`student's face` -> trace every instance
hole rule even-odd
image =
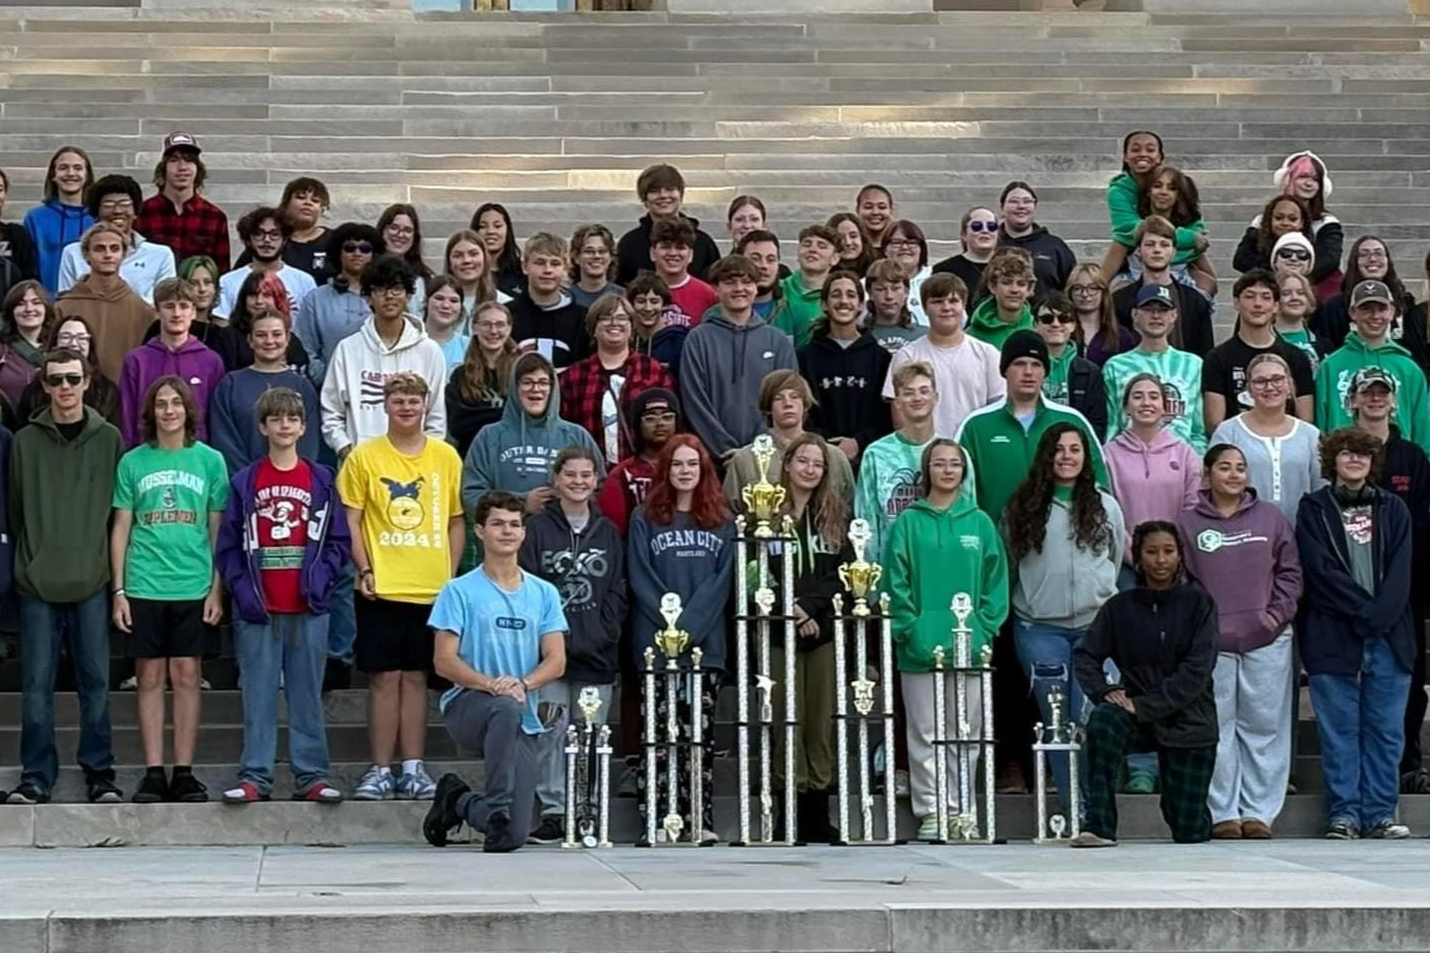
[[[1150,304],[1133,310],[1134,327],[1143,338],[1164,339],[1170,332],[1178,314],[1175,309]]]
[[[101,197],[98,206],[99,220],[115,227],[127,234],[131,231],[133,223],[137,214],[137,210],[131,197],[122,193],[113,193]]]
[[[552,379],[548,371],[543,368],[530,371],[520,377],[518,381],[518,394],[523,410],[530,416],[538,418],[544,416],[549,402],[552,388]]]
[[[1367,278],[1380,280],[1385,277],[1389,269],[1389,262],[1388,253],[1383,243],[1377,240],[1367,240],[1362,242],[1356,253],[1356,262],[1363,279]]]
[[[264,308],[273,308],[275,304],[275,299],[272,293],[266,289],[261,289],[245,295],[245,302],[250,315]]]
[[[678,492],[693,492],[699,483],[701,472],[699,454],[693,447],[680,447],[673,452],[669,472],[669,482],[672,488]]]
[[[1310,300],[1302,281],[1295,279],[1285,279],[1281,283],[1280,313],[1289,318],[1299,319],[1304,317],[1309,310]]]
[[[406,313],[410,295],[401,284],[387,287],[374,288],[367,297],[373,316],[379,320],[392,321],[396,320]]]
[[[1276,292],[1262,284],[1254,284],[1244,289],[1236,299],[1236,310],[1244,324],[1255,329],[1266,327],[1274,320],[1278,310],[1278,304]]]
[[[1005,311],[1016,311],[1022,308],[1029,298],[1032,288],[1032,284],[1026,277],[1005,275],[1000,277],[993,283],[992,292],[999,308]]]
[[[643,204],[648,213],[655,218],[663,218],[672,216],[679,212],[684,195],[680,189],[673,187],[664,187],[650,190],[643,199]]]
[[[901,231],[895,231],[889,238],[885,244],[885,257],[899,265],[905,275],[911,277],[917,273],[920,267],[922,252],[918,242]]]
[[[159,434],[171,435],[183,432],[187,418],[187,412],[182,398],[174,388],[166,385],[156,392],[153,399],[156,429]]]
[[[1165,587],[1169,585],[1176,577],[1180,569],[1180,558],[1176,539],[1172,534],[1164,532],[1150,533],[1144,538],[1136,555],[1137,563],[1149,585]]]
[[[800,447],[793,456],[786,458],[785,466],[790,483],[794,487],[803,491],[812,493],[818,489],[823,479],[826,465],[825,455],[819,446],[812,444],[805,444]]]
[[[805,417],[806,409],[805,401],[799,391],[788,387],[776,393],[771,404],[771,418],[774,426],[783,429],[793,429],[801,426]]]
[[[728,227],[732,242],[737,244],[742,237],[750,232],[763,229],[765,225],[764,215],[757,206],[747,204],[738,207],[728,221]]]
[[[84,324],[76,320],[70,320],[62,323],[59,327],[56,337],[56,346],[71,349],[86,357],[89,357],[92,337],[89,331]]]
[[[278,222],[270,217],[257,223],[248,240],[248,245],[255,260],[261,263],[271,263],[277,260],[281,255],[285,242],[282,230]]]
[[[1290,392],[1290,381],[1287,370],[1274,362],[1264,361],[1248,372],[1247,388],[1256,407],[1266,410],[1283,409]]]
[[[840,278],[830,285],[825,307],[828,313],[830,321],[833,325],[846,326],[854,324],[858,319],[863,307],[863,296],[859,284],[852,279]]]
[[[938,396],[934,381],[924,376],[914,376],[896,390],[895,403],[904,419],[911,422],[921,422],[927,420],[934,411]]]
[[[1371,456],[1348,450],[1341,450],[1335,458],[1335,470],[1337,482],[1354,486],[1363,483],[1369,478],[1372,460]]]
[[[158,304],[156,308],[161,326],[165,333],[174,336],[180,336],[187,335],[195,315],[193,304],[189,301],[174,299],[169,299]]]
[[[42,372],[42,387],[56,409],[64,411],[71,411],[80,405],[88,385],[88,374],[82,362],[76,361],[67,362],[47,362]]]
[[[652,246],[652,257],[658,273],[663,277],[678,278],[686,273],[693,258],[693,249],[682,242],[661,242]]]
[[[445,330],[457,324],[462,319],[462,297],[454,287],[442,287],[427,297],[426,304],[426,318],[440,329]]]
[[[1377,423],[1389,419],[1396,411],[1396,395],[1382,383],[1374,383],[1354,393],[1351,399],[1351,405],[1357,421],[1361,423]]]
[[[1274,271],[1308,275],[1312,267],[1312,253],[1298,246],[1287,246],[1275,251],[1271,264]]]
[[[1081,312],[1096,312],[1101,309],[1103,302],[1103,292],[1101,287],[1085,277],[1069,287],[1069,296],[1073,303],[1075,309]]]
[[[658,450],[675,434],[677,421],[675,412],[666,407],[650,407],[640,417],[641,436],[648,449]]]
[[[596,483],[596,472],[592,461],[583,459],[573,459],[568,461],[554,475],[553,481],[556,492],[563,500],[575,504],[583,504],[589,501],[595,489]]]
[[[881,236],[892,220],[893,202],[889,195],[880,190],[868,190],[859,197],[855,213],[866,230],[871,236]]]
[[[778,281],[780,257],[778,245],[772,242],[752,242],[746,248],[744,256],[754,264],[759,273],[757,287],[761,293],[768,293]]]
[[[119,237],[108,233],[101,233],[92,237],[84,251],[84,257],[92,272],[102,276],[111,276],[117,274],[124,255],[124,243]]]
[[[747,311],[752,307],[757,291],[756,283],[743,275],[734,275],[724,279],[717,285],[717,293],[722,309],[738,313]]]
[[[11,317],[17,329],[28,335],[32,335],[40,329],[44,322],[45,316],[45,308],[40,296],[33,288],[27,290],[12,312]]]
[[[929,298],[924,308],[931,329],[942,335],[951,335],[962,326],[965,310],[964,300],[956,295],[950,295]]]
[[[1026,229],[1032,225],[1036,216],[1036,200],[1028,189],[1016,188],[1009,192],[1003,203],[1003,217],[1008,226],[1016,231]]]
[[[964,229],[961,235],[962,244],[966,250],[982,255],[991,254],[996,247],[998,239],[998,224],[996,215],[991,209],[979,208],[970,212],[968,225]]]
[[[1352,313],[1352,318],[1359,336],[1364,339],[1379,339],[1384,337],[1388,332],[1394,313],[1390,305],[1380,302],[1367,302],[1354,309]]]
[[[197,156],[190,152],[181,150],[172,153],[165,159],[164,176],[167,186],[176,190],[187,190],[193,187],[197,178],[198,170],[198,163]]]
[[[365,239],[352,238],[344,242],[340,250],[341,268],[345,275],[354,276],[359,276],[372,260],[374,249],[372,244]]]
[[[872,304],[877,316],[889,319],[894,319],[901,315],[907,303],[908,291],[907,285],[901,282],[875,281],[870,292]]]
[[[84,187],[88,169],[86,161],[74,152],[63,152],[55,159],[52,179],[61,195],[74,195],[80,193]]]
[[[631,309],[622,301],[596,323],[595,334],[597,344],[605,346],[608,350],[617,351],[629,344],[632,328]]]
[[[216,297],[217,288],[215,278],[206,268],[196,268],[188,280],[194,297],[196,310],[207,312],[212,308]]]
[[[267,439],[272,449],[286,450],[295,447],[307,430],[304,420],[301,415],[284,413],[270,416],[259,422],[260,433]]]
[[[839,251],[837,247],[825,239],[817,236],[809,236],[800,242],[798,257],[801,270],[817,274],[828,272],[839,259]]]
[[[1021,400],[1031,400],[1039,395],[1046,376],[1046,369],[1040,360],[1028,357],[1020,357],[1013,361],[1008,367],[1005,377],[1009,397]]]
[[[422,426],[426,411],[426,398],[417,394],[395,393],[384,398],[384,405],[389,421],[398,424],[402,429],[415,430]]]
[[[1161,163],[1163,159],[1161,147],[1153,136],[1142,134],[1131,136],[1126,144],[1124,152],[1124,161],[1135,175],[1144,175]]]
[[[561,255],[541,253],[526,256],[523,261],[523,270],[527,278],[530,291],[544,295],[552,295],[560,292],[565,276],[567,263]]]
[[[461,240],[453,247],[448,257],[448,271],[458,280],[468,285],[479,281],[486,270],[487,257],[483,247],[466,240]]]
[[[1076,320],[1075,315],[1043,306],[1039,310],[1036,316],[1036,330],[1050,347],[1063,347],[1071,340]]]
[[[582,276],[594,280],[604,280],[609,271],[613,251],[601,236],[589,236],[577,250],[577,262]]]
[[[1168,174],[1163,174],[1156,177],[1149,188],[1149,203],[1154,212],[1165,216],[1174,209],[1178,196],[1176,185],[1173,177]]]
[[[518,510],[509,510],[493,508],[488,513],[484,523],[476,525],[476,531],[485,551],[494,555],[508,557],[515,555],[520,549],[525,537],[523,514]]]
[[[506,243],[508,231],[504,217],[498,212],[494,210],[488,210],[483,212],[478,221],[476,231],[488,253],[494,258],[500,254]]]
[[[275,364],[285,361],[289,340],[289,333],[281,318],[273,317],[265,317],[253,322],[249,334],[249,343],[256,360],[269,364]]]
[[[1170,265],[1175,252],[1174,241],[1164,236],[1147,232],[1144,236],[1138,247],[1139,256],[1146,267],[1156,271],[1162,271]]]
[[[1159,424],[1163,421],[1165,411],[1165,400],[1161,386],[1152,380],[1142,380],[1133,386],[1127,396],[1125,409],[1132,423],[1144,426]]]
[[[1247,483],[1246,460],[1238,450],[1226,450],[1221,453],[1206,470],[1206,480],[1213,493],[1231,497],[1238,497],[1245,491]]]
[[[1290,202],[1283,201],[1278,203],[1273,209],[1272,214],[1271,231],[1272,235],[1278,237],[1286,233],[1303,230],[1302,216],[1298,207]]]
[[[658,325],[666,306],[664,299],[658,294],[651,292],[635,295],[631,301],[635,325],[640,331],[647,332],[654,328]]]
[[[1308,163],[1300,163],[1295,171],[1288,177],[1286,192],[1308,202],[1316,197],[1321,189],[1320,180],[1313,166]]]
[[[1052,462],[1053,479],[1057,482],[1069,485],[1076,480],[1084,468],[1086,456],[1086,450],[1081,434],[1071,431],[1060,434]]]
[[[931,491],[946,493],[956,492],[962,484],[965,473],[965,462],[961,449],[955,446],[942,445],[933,449],[929,461],[928,474]]]
[[[474,317],[473,322],[474,332],[482,349],[492,352],[498,352],[510,338],[511,324],[506,314],[495,309],[479,311]]]
[[[841,259],[845,261],[855,261],[863,252],[863,240],[860,229],[856,223],[846,219],[840,221],[836,227],[841,239]]]
[[[404,255],[412,248],[415,238],[416,226],[411,217],[405,214],[398,214],[384,227],[382,235],[386,248],[388,252],[399,256]]]
[[[315,226],[318,222],[325,208],[323,201],[315,192],[310,190],[297,193],[292,196],[285,210],[297,228],[306,230]]]

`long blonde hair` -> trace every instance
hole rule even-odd
[[[519,355],[518,346],[511,336],[512,315],[506,306],[491,299],[476,306],[472,319],[473,331],[463,362],[460,388],[463,400],[472,404],[483,403],[507,396],[507,387],[512,367]],[[488,312],[497,312],[504,316],[508,326],[508,336],[494,363],[489,364],[482,349],[475,327],[481,316]]]

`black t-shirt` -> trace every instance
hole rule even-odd
[[[84,429],[86,421],[83,417],[79,420],[68,423],[64,423],[56,422],[56,428],[65,442],[73,442],[81,434]]]
[[[1227,419],[1252,407],[1251,397],[1247,390],[1247,365],[1258,355],[1269,353],[1279,355],[1290,368],[1293,387],[1292,397],[1314,397],[1315,382],[1309,359],[1301,349],[1278,338],[1267,348],[1254,348],[1237,335],[1210,350],[1204,359],[1202,375],[1202,393],[1221,394],[1225,402]],[[1288,411],[1294,410],[1294,400],[1288,403]]]
[[[981,278],[987,263],[974,262],[961,253],[938,262],[932,266],[932,273],[946,273],[955,275],[963,281],[967,290],[967,310],[971,312],[974,307],[985,298],[989,296],[986,290],[980,295]]]

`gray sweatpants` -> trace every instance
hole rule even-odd
[[[1291,759],[1292,636],[1288,628],[1271,645],[1243,654],[1219,653],[1214,673],[1214,682],[1219,731],[1215,769],[1208,793],[1208,803],[1213,823],[1231,820],[1257,819],[1273,825],[1284,804]]]
[[[614,684],[591,685],[559,680],[542,687],[539,691],[539,703],[556,705],[562,712],[552,724],[552,729],[537,738],[537,779],[536,790],[541,816],[564,817],[566,777],[564,752],[568,725],[584,726],[585,721],[576,703],[582,688],[593,687],[599,692],[602,701],[593,723],[598,727],[608,723]]]
[[[937,802],[935,755],[935,735],[934,674],[904,673],[900,674],[906,717],[906,734],[908,743],[911,808],[917,818],[935,814]],[[976,805],[962,805],[958,780],[961,772],[967,777],[976,797],[976,774],[978,767],[978,749],[970,746],[963,751],[962,758],[955,756],[956,747],[949,745],[946,766],[950,812],[957,814],[964,809],[977,810]],[[967,726],[970,737],[980,737],[983,730],[982,688],[979,676],[965,676]],[[955,675],[947,675],[945,696],[946,726],[950,740],[957,735],[958,727],[954,686]]]
[[[449,704],[444,714],[444,721],[450,736],[463,748],[473,751],[483,758],[486,784],[484,792],[464,795],[457,804],[457,811],[473,829],[485,832],[489,816],[505,813],[509,816],[511,834],[522,844],[530,830],[536,780],[536,753],[538,736],[527,735],[521,726],[526,707],[509,697],[470,690],[462,693]]]

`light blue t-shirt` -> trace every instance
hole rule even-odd
[[[523,571],[523,580],[516,592],[507,592],[495,584],[480,566],[446,583],[439,592],[428,619],[432,629],[453,631],[459,635],[459,657],[475,670],[488,677],[525,676],[540,664],[540,640],[545,633],[568,631],[559,592],[552,584]],[[522,727],[527,734],[540,734],[544,730],[537,715],[537,692],[527,695],[527,708]],[[439,705],[443,711],[464,689],[455,686],[442,694]]]

